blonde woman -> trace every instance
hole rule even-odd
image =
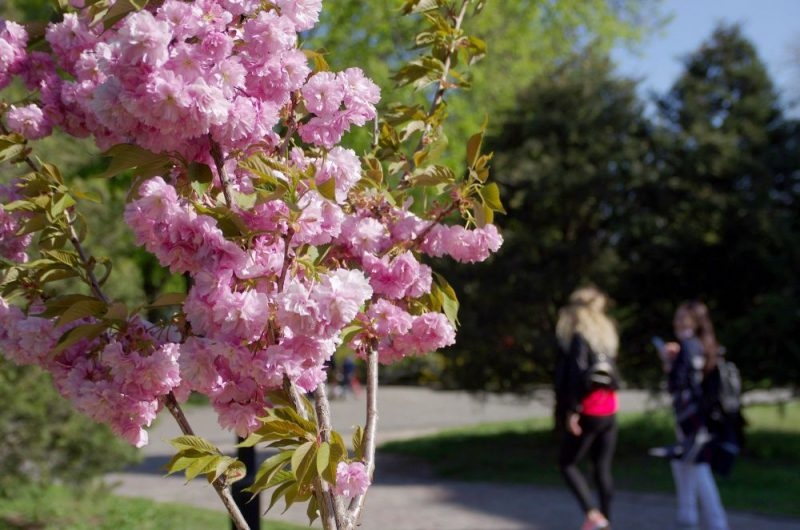
[[[610,506],[613,494],[612,462],[618,431],[616,417],[618,406],[617,392],[619,379],[615,364],[619,341],[615,325],[606,314],[608,299],[604,293],[594,287],[585,287],[572,292],[568,304],[559,311],[556,333],[560,353],[555,377],[556,409],[556,423],[561,435],[559,466],[564,479],[578,501],[585,515],[581,530],[597,530],[610,528]],[[586,480],[578,466],[579,462],[588,455],[592,464],[599,501],[599,506],[592,497]]]

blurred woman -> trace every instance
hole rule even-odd
[[[585,287],[572,292],[568,304],[559,311],[556,333],[560,353],[557,363],[554,388],[556,396],[556,424],[561,436],[559,463],[560,470],[568,486],[576,498],[585,516],[581,530],[597,530],[610,528],[610,510],[613,494],[612,462],[618,431],[616,417],[618,406],[617,390],[619,379],[615,365],[619,340],[615,325],[606,314],[608,299],[604,293],[593,287]],[[599,505],[591,496],[586,479],[578,467],[579,462],[588,455],[594,471],[593,476],[599,499]]]
[[[678,441],[677,450],[671,462],[677,497],[677,521],[679,528],[697,528],[699,523],[698,503],[702,510],[704,526],[707,530],[729,530],[727,519],[712,472],[710,464],[713,453],[712,436],[709,431],[708,418],[704,408],[703,381],[716,367],[720,352],[707,306],[698,301],[686,301],[679,305],[674,315],[673,326],[677,341],[664,344],[669,389],[676,419]]]

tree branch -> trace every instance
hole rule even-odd
[[[321,383],[314,392],[315,406],[319,436],[322,442],[330,442],[332,428],[330,406],[325,383]],[[335,528],[344,530],[346,527],[346,513],[344,504],[340,498],[330,492],[329,487],[320,479],[320,487],[324,487],[326,503],[330,503],[329,507],[332,511],[336,526]]]
[[[368,476],[373,477],[375,463],[376,432],[378,417],[377,403],[378,381],[378,353],[374,347],[369,350],[367,358],[367,390],[366,419],[364,437],[364,458]],[[354,527],[359,518],[365,502],[365,495],[360,495],[351,500],[348,511],[348,530]]]
[[[221,147],[209,134],[210,152],[215,164],[222,188],[223,195],[225,199],[226,203],[229,208],[233,208],[233,201],[230,193],[227,172],[224,166],[224,159]]]
[[[234,524],[238,530],[250,530],[249,526],[232,496],[224,476],[220,476],[219,478],[211,483],[229,513]],[[172,392],[170,392],[164,399],[164,404],[178,424],[181,431],[184,435],[194,435],[194,432],[186,417]]]

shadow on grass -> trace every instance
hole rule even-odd
[[[386,443],[380,447],[381,451],[420,458],[428,463],[439,477],[457,480],[531,484],[546,486],[562,486],[563,482],[556,467],[558,442],[550,420],[536,419],[517,422],[483,425],[474,428],[450,431],[424,438]],[[793,404],[788,414],[779,422],[772,421],[775,407],[755,407],[746,414],[751,423],[744,452],[738,459],[730,477],[717,478],[724,503],[730,508],[760,513],[798,517],[800,513],[797,497],[800,486],[800,431],[800,404]],[[646,451],[651,447],[665,445],[674,441],[673,421],[669,410],[655,410],[644,414],[627,414],[620,417],[620,430],[614,464],[615,483],[618,490],[672,494],[673,484],[668,461],[648,456]]]

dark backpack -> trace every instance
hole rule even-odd
[[[703,395],[703,402],[707,415],[718,422],[725,417],[731,418],[740,414],[742,405],[741,400],[741,377],[737,365],[720,357],[715,368],[704,378],[702,387]]]
[[[618,377],[616,368],[613,359],[606,355],[595,352],[592,348],[588,348],[588,362],[587,367],[584,372],[584,383],[587,390],[600,387],[618,388]]]
[[[740,373],[737,366],[732,362],[720,358],[716,369],[719,374],[719,379],[716,400],[721,410],[727,415],[734,415],[739,413],[741,409],[741,380]]]

